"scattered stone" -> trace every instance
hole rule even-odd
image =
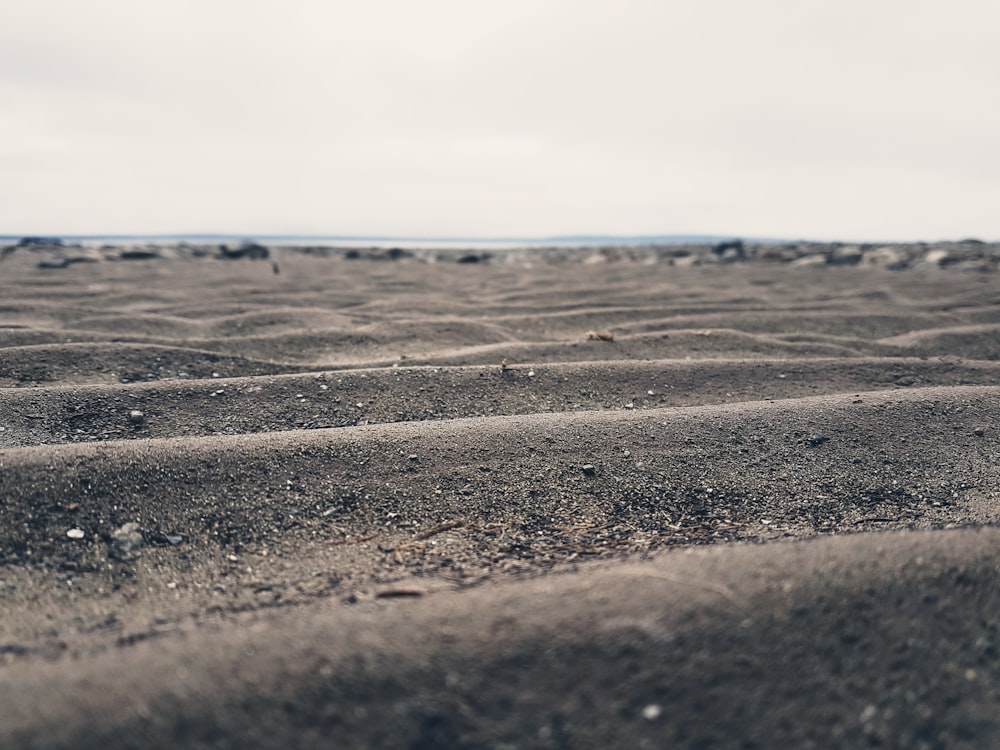
[[[77,540],[85,538],[85,533],[82,529],[76,528],[72,528],[66,532],[67,537],[71,539]]]
[[[16,247],[23,248],[32,248],[50,246],[62,247],[63,241],[61,238],[49,237],[27,236],[22,238],[17,242]]]
[[[597,470],[595,466],[591,464],[586,464],[581,467],[581,469],[586,476],[596,476]]]
[[[863,252],[861,248],[853,245],[836,247],[830,255],[829,262],[835,265],[857,265],[863,259]]]
[[[112,533],[108,551],[111,558],[122,561],[129,561],[136,557],[139,549],[144,545],[144,539],[137,523],[131,522],[123,525]]]
[[[155,248],[131,248],[120,251],[118,258],[122,260],[148,260],[155,259],[160,257],[160,251]]]
[[[948,250],[941,248],[936,248],[928,251],[921,259],[923,264],[939,268],[943,267],[952,260]]]
[[[735,240],[722,242],[715,245],[712,249],[713,254],[724,262],[732,262],[741,261],[746,259],[746,251],[745,246],[742,240],[738,239]]]
[[[391,247],[380,253],[375,253],[372,257],[377,260],[388,260],[395,261],[404,258],[409,258],[414,257],[413,252],[399,247]]]
[[[814,447],[818,446],[828,441],[829,439],[828,437],[823,435],[817,434],[810,434],[806,439],[806,443],[811,446]]]
[[[143,425],[145,421],[145,416],[143,412],[139,410],[131,410],[128,419],[131,424],[138,427]]]
[[[64,257],[57,257],[59,258],[44,259],[38,262],[38,268],[43,269],[62,269],[67,268],[70,264],[68,259]]]
[[[826,256],[822,254],[817,254],[813,255],[805,255],[796,259],[791,261],[790,265],[795,267],[824,265],[828,262]]]
[[[882,246],[865,252],[862,259],[862,264],[868,266],[877,266],[886,268],[888,270],[903,270],[907,268],[908,264],[908,259],[906,254],[898,248],[890,246]]]
[[[642,717],[648,721],[653,721],[660,717],[662,713],[662,707],[656,704],[649,704],[642,709]]]
[[[237,259],[246,258],[252,260],[260,260],[267,259],[270,253],[267,247],[250,241],[245,241],[237,248],[231,248],[224,244],[219,246],[220,257],[227,259]]]

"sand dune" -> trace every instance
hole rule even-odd
[[[995,747],[1000,740],[1000,638],[997,617],[1000,468],[999,276],[948,268],[931,271],[745,263],[684,268],[648,262],[440,263],[320,257],[284,250],[269,264],[202,257],[85,263],[40,270],[30,253],[13,253],[1,264],[0,349],[0,747]]]

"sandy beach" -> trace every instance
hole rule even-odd
[[[10,248],[0,270],[0,748],[778,748],[989,748],[1000,744],[1000,249],[980,242],[942,246],[633,248],[453,254],[269,247],[266,258],[226,257],[214,248]]]

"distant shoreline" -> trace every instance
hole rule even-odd
[[[209,233],[191,233],[187,234],[87,234],[71,235],[49,234],[0,234],[0,244],[16,243],[26,238],[33,237],[43,240],[80,244],[88,246],[104,244],[197,244],[254,242],[275,246],[403,247],[416,249],[453,248],[485,248],[567,247],[571,246],[712,244],[736,239],[735,235],[566,235],[546,237],[409,237],[350,235],[277,235]]]
[[[256,260],[304,255],[350,261],[356,260],[479,263],[523,265],[567,263],[593,264],[627,262],[683,267],[722,264],[760,263],[795,266],[859,266],[896,271],[914,269],[952,269],[995,273],[1000,271],[1000,244],[971,239],[955,242],[921,243],[865,243],[781,241],[725,239],[714,241],[597,241],[568,240],[520,244],[495,241],[479,243],[456,240],[448,244],[438,241],[314,240],[281,238],[250,240],[220,235],[214,238],[163,239],[61,238],[29,237],[0,242],[0,259],[24,253],[35,255],[39,268],[56,269],[87,262],[184,259]]]

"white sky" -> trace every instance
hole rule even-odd
[[[205,232],[457,236],[695,233],[841,239],[1000,238],[1000,2],[996,0],[4,0],[0,6],[0,233],[87,234]]]

